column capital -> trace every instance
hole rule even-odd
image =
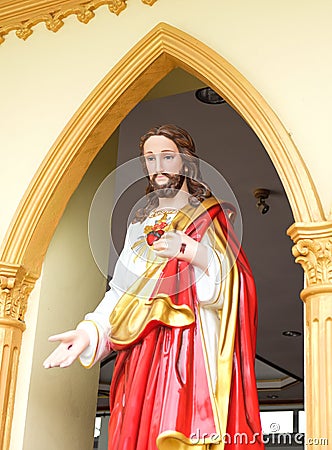
[[[295,244],[291,250],[295,258],[295,262],[301,264],[306,274],[307,287],[300,296],[304,299],[307,290],[313,293],[327,292],[331,293],[332,285],[332,221],[323,221],[325,222],[303,223],[295,223],[288,229],[287,233],[291,237]]]
[[[332,361],[330,353],[332,341],[332,221],[313,223],[295,223],[289,228],[288,233],[295,243],[292,250],[296,262],[302,264],[306,277],[306,288],[300,293],[305,305],[306,345],[305,353],[306,359],[306,387],[305,391],[306,399],[306,436],[310,439],[318,437],[331,442],[332,438],[331,427],[332,414],[331,405],[331,395],[330,386],[332,374]],[[324,444],[311,445],[307,449],[318,450],[324,450]]]
[[[39,276],[27,272],[23,266],[9,263],[4,261],[0,261],[0,317],[24,322],[25,313],[27,308],[27,300]]]

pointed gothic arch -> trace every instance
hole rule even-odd
[[[292,238],[299,243],[294,254],[305,267],[310,284],[318,284],[311,275],[322,262],[308,261],[307,255],[315,257],[316,247],[311,247],[303,237],[320,238],[323,246],[329,238],[331,225],[326,222],[319,198],[309,173],[294,143],[277,116],[256,90],[239,72],[217,53],[193,37],[164,23],[160,23],[129,51],[90,94],[66,126],[46,156],[20,203],[3,242],[0,253],[2,264],[0,284],[9,305],[13,304],[9,317],[0,318],[0,324],[5,333],[0,335],[1,343],[9,348],[14,356],[3,369],[4,395],[0,403],[7,413],[5,425],[0,435],[0,443],[4,443],[4,449],[8,449],[16,378],[16,371],[27,298],[41,269],[48,246],[68,201],[99,150],[124,118],[151,89],[175,67],[179,67],[197,77],[218,92],[244,119],[257,135],[270,157],[283,184],[296,222],[301,222],[292,231]],[[325,285],[330,281],[319,277],[319,285],[313,294],[322,296],[330,292],[330,287]],[[308,363],[313,385],[319,381],[319,372]],[[325,321],[323,313],[317,320],[313,314],[309,321]],[[306,296],[311,296],[311,291],[307,290]],[[321,420],[327,422],[327,416]]]
[[[218,92],[244,119],[254,131],[267,151],[279,175],[284,187],[296,222],[312,222],[324,220],[324,214],[316,191],[308,171],[294,143],[276,115],[260,95],[240,73],[223,58],[204,44],[191,36],[165,23],[160,23],[141,40],[110,72],[91,93],[66,126],[50,150],[31,183],[19,206],[6,237],[3,245],[0,259],[25,266],[29,270],[38,273],[51,238],[68,201],[91,162],[107,139],[126,116],[146,94],[151,88],[176,67],[180,67],[197,77]]]

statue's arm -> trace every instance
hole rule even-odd
[[[78,324],[77,329],[85,331],[89,336],[89,346],[84,350],[80,356],[80,361],[84,367],[89,368],[109,354],[112,350],[109,339],[110,327],[109,317],[123,294],[132,282],[131,277],[133,276],[129,269],[132,263],[133,253],[131,248],[130,231],[128,229],[124,247],[115,266],[113,277],[109,284],[111,288],[106,292],[104,297],[94,311],[85,315],[84,320]]]
[[[83,321],[78,324],[76,330],[72,330],[52,336],[48,340],[52,342],[59,342],[58,346],[45,360],[43,364],[45,368],[62,367],[67,367],[73,363],[76,359],[80,358],[81,363],[86,367],[90,367],[105,356],[112,351],[108,337],[110,329],[109,318],[110,315],[126,288],[129,278],[125,271],[132,253],[127,233],[124,247],[116,264],[112,281],[110,283],[111,289],[106,294],[94,311],[86,315]]]
[[[200,243],[206,248],[207,270],[203,270],[199,265],[194,266],[197,296],[201,306],[216,309],[221,309],[224,300],[223,289],[223,280],[227,273],[227,260],[224,255],[216,248],[212,244],[208,236],[205,234]]]
[[[85,331],[89,337],[89,344],[80,355],[79,358],[81,363],[84,367],[89,368],[109,354],[112,350],[109,339],[110,326],[109,317],[117,303],[123,292],[115,287],[115,282],[111,283],[111,289],[107,292],[102,300],[94,311],[86,315],[83,321],[78,324],[77,329]]]

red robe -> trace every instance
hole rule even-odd
[[[133,341],[125,344],[113,343],[113,347],[118,351],[110,392],[109,450],[164,450],[192,448],[202,449],[207,448],[222,449],[225,442],[225,450],[236,450],[245,448],[251,441],[250,449],[255,450],[265,448],[259,439],[261,433],[254,367],[256,342],[257,304],[255,287],[251,271],[245,256],[238,242],[232,226],[219,203],[210,201],[211,206],[188,225],[185,232],[199,242],[213,220],[218,222],[233,254],[237,255],[236,265],[239,276],[239,290],[233,352],[233,358],[227,424],[220,424],[216,410],[216,403],[207,370],[200,324],[193,266],[176,258],[167,262],[155,287],[152,298],[168,293],[172,304],[190,309],[193,315],[192,323],[180,326],[154,318],[147,322]],[[228,430],[226,435],[220,435],[221,429]],[[246,433],[241,438],[235,433]],[[201,438],[196,448],[193,444],[197,442]]]

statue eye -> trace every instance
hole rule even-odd
[[[151,156],[147,157],[146,156],[146,161],[151,162],[153,162],[155,159],[155,157]]]

